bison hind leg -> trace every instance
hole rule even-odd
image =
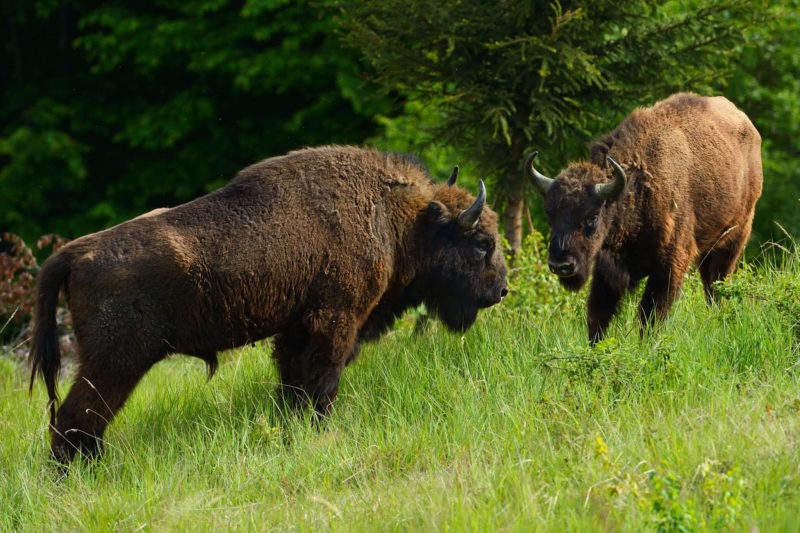
[[[63,403],[57,411],[55,426],[51,428],[51,458],[61,464],[68,465],[77,453],[91,460],[98,458],[103,454],[103,433],[149,366],[133,371],[126,369],[93,368],[84,364],[79,371]]]
[[[103,435],[107,427],[145,373],[166,354],[159,347],[147,352],[139,352],[112,350],[108,345],[102,350],[90,349],[79,343],[80,363],[70,390],[56,413],[55,423],[51,428],[51,458],[60,465],[68,465],[78,453],[91,461],[103,455]]]
[[[703,284],[706,301],[710,305],[716,302],[718,298],[713,286],[714,282],[723,280],[732,273],[749,237],[750,232],[749,227],[741,230],[737,228],[730,230],[709,250],[700,256],[698,267]]]

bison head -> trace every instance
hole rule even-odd
[[[627,181],[625,172],[612,158],[607,158],[610,168],[606,169],[592,163],[582,162],[570,164],[556,179],[551,179],[538,172],[532,164],[538,152],[534,152],[527,160],[525,166],[526,173],[543,196],[545,212],[550,226],[550,236],[548,266],[553,273],[557,274],[563,286],[572,290],[580,289],[588,278],[592,262],[607,236],[611,221],[610,208],[623,191]],[[613,176],[609,182],[609,169]]]
[[[457,174],[457,168],[446,184],[437,188],[425,211],[423,228],[424,252],[428,269],[424,301],[429,308],[434,311],[450,330],[463,331],[472,325],[476,318],[478,310],[499,303],[509,291],[506,281],[507,270],[497,229],[497,215],[486,206],[486,188],[480,181],[478,198],[474,198],[461,188],[454,186]]]

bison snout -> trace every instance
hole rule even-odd
[[[555,274],[561,277],[569,277],[575,275],[576,271],[576,266],[574,262],[570,260],[560,262],[554,261],[551,258],[548,262],[549,269]]]
[[[498,290],[497,295],[495,303],[500,303],[505,297],[507,295],[509,291],[507,283],[503,282],[503,283],[499,288],[499,292]]]
[[[509,290],[507,283],[504,280],[503,282],[490,289],[486,294],[483,301],[480,305],[483,307],[489,307],[502,302],[506,295],[508,294]]]

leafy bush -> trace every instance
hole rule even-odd
[[[522,248],[512,256],[507,257],[511,270],[509,277],[509,295],[502,305],[517,310],[523,308],[536,315],[550,315],[563,306],[574,303],[577,296],[561,287],[556,276],[551,273],[547,266],[547,240],[540,232],[534,231],[525,237]]]
[[[739,304],[733,309],[741,309],[750,305],[753,300],[770,302],[779,310],[789,326],[794,330],[796,339],[800,340],[800,285],[794,277],[790,276],[778,275],[779,271],[792,271],[797,268],[797,264],[800,258],[796,249],[793,253],[787,251],[774,260],[772,265],[766,263],[763,267],[755,268],[747,263],[742,264],[734,276],[724,282],[715,282],[715,288],[719,297]]]
[[[34,252],[19,236],[9,233],[3,233],[0,240],[0,316],[3,320],[0,324],[0,343],[16,345],[27,335],[35,301],[35,275],[39,268]],[[57,235],[49,234],[39,238],[36,245],[39,251],[51,248],[54,252],[69,241]],[[67,317],[62,316],[62,324]],[[59,315],[66,315],[62,310]]]
[[[717,531],[722,530],[735,531],[742,518],[742,507],[747,483],[736,466],[730,466],[724,461],[706,458],[694,469],[694,474],[690,480],[683,479],[664,464],[648,469],[643,473],[636,472],[641,463],[632,469],[623,465],[609,453],[608,444],[597,434],[590,445],[594,448],[594,456],[602,461],[602,470],[609,477],[602,483],[606,497],[615,508],[625,509],[624,500],[630,500],[643,514],[652,530],[665,533],[705,530]]]

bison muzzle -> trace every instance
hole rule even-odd
[[[171,352],[203,358],[213,375],[219,351],[271,337],[283,395],[292,407],[311,405],[319,414],[327,414],[337,393],[341,371],[356,356],[360,343],[378,338],[406,308],[424,303],[452,330],[467,330],[481,309],[500,302],[507,292],[505,264],[494,213],[487,206],[483,182],[477,199],[456,185],[457,169],[445,185],[434,184],[425,166],[408,156],[352,147],[323,147],[292,152],[246,167],[225,187],[178,207],[157,210],[106,230],[77,239],[46,260],[39,274],[31,360],[31,387],[37,373],[43,377],[50,400],[51,455],[57,461],[68,464],[77,452],[91,457],[101,454],[103,431],[146,371]],[[54,310],[62,288],[71,314],[79,353],[75,379],[63,403],[57,407],[56,383],[60,365]]]
[[[750,235],[755,205],[762,191],[761,137],[747,116],[724,97],[704,97],[681,92],[648,108],[636,110],[614,130],[590,145],[591,161],[572,163],[553,180],[534,169],[535,151],[524,164],[529,177],[544,197],[544,207],[550,228],[549,266],[567,289],[580,290],[592,273],[587,316],[590,342],[601,340],[624,292],[635,289],[643,278],[648,278],[639,307],[640,332],[656,319],[664,318],[678,294],[689,266],[694,262],[700,273],[708,302],[715,300],[713,283],[730,275]]]

